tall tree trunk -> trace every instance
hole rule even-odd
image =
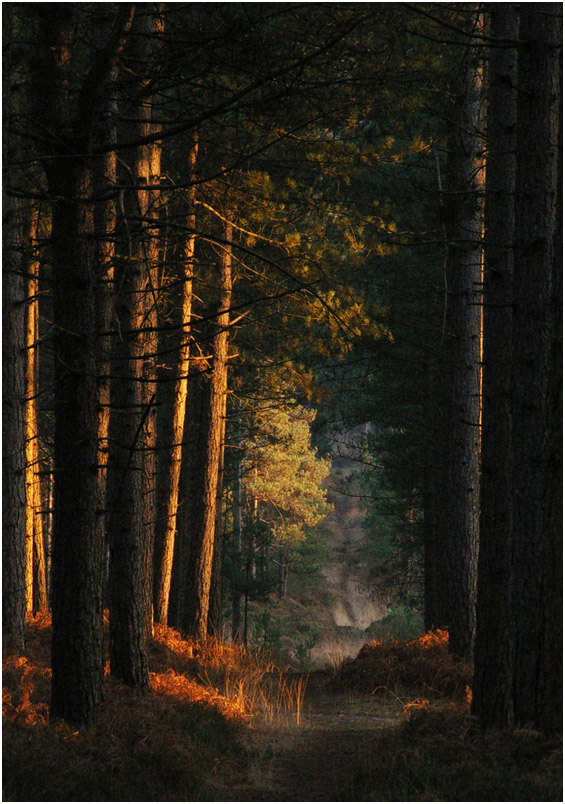
[[[3,224],[2,307],[3,313],[2,364],[3,398],[2,403],[3,466],[2,485],[3,492],[2,573],[3,634],[6,650],[23,651],[25,643],[26,586],[25,570],[26,565],[25,406],[26,381],[25,334],[25,282],[22,264],[25,209],[24,199],[3,195]],[[3,43],[5,56],[4,67],[5,123],[13,123],[23,111],[23,72],[19,58],[8,49],[14,38],[12,29],[18,23],[13,18],[15,7],[9,6],[4,17]],[[20,148],[11,135],[6,132],[3,142],[4,171],[11,170],[18,161]]]
[[[71,164],[65,159],[49,188],[71,203],[62,202],[53,209],[52,241],[55,267],[54,306],[57,327],[55,337],[55,438],[54,467],[56,480],[54,492],[54,531],[52,561],[53,646],[52,651],[53,681],[52,715],[77,722],[92,723],[101,697],[102,667],[102,548],[99,523],[101,503],[98,473],[91,468],[98,463],[98,392],[96,358],[95,273],[95,257],[92,244],[94,231],[92,206],[89,202],[92,176],[90,167],[81,158]]]
[[[209,635],[218,636],[222,635],[223,617],[223,587],[222,580],[223,548],[223,503],[224,469],[227,399],[227,367],[226,370],[226,392],[223,398],[223,408],[221,414],[221,439],[217,491],[215,532],[209,609],[207,630]]]
[[[233,497],[232,517],[233,521],[234,559],[236,566],[233,573],[232,590],[232,641],[240,643],[242,639],[241,589],[241,574],[243,570],[242,561],[242,479],[241,475],[242,469],[240,455],[237,451],[235,465],[235,483]],[[238,450],[241,442],[241,424],[238,420],[238,442],[235,449]]]
[[[447,536],[444,513],[446,504],[447,470],[447,438],[445,413],[448,406],[446,399],[447,379],[442,370],[439,380],[434,377],[431,365],[428,365],[428,408],[431,425],[431,436],[428,448],[427,470],[424,476],[423,509],[424,515],[424,623],[426,630],[448,627],[449,620],[447,552]]]
[[[45,553],[42,512],[42,500],[37,409],[37,380],[38,362],[37,355],[39,328],[38,284],[39,262],[34,258],[33,249],[37,240],[38,212],[30,209],[26,229],[26,248],[27,256],[25,264],[27,277],[26,364],[26,498],[28,557],[28,564],[26,573],[27,609],[29,613],[45,612],[47,608]]]
[[[561,154],[558,148],[561,116],[560,88],[561,7],[552,3],[525,3],[520,6],[520,46],[518,77],[516,244],[514,266],[513,383],[514,397],[512,443],[513,459],[513,525],[511,606],[516,622],[513,686],[514,723],[544,730],[561,728],[562,686],[561,621],[562,606],[560,509],[561,493],[556,478],[561,476],[562,409],[556,403],[559,396],[556,357],[560,340],[557,317],[561,302],[560,255],[555,254],[558,200],[557,196]]]
[[[503,728],[512,725],[512,611],[510,599],[510,564],[512,533],[512,363],[513,311],[512,302],[515,180],[516,156],[517,49],[508,46],[508,42],[518,41],[519,4],[501,3],[490,6],[490,37],[494,42],[490,50],[489,69],[485,229],[484,342],[480,543],[477,603],[477,628],[475,654],[475,676],[473,684],[473,711],[484,726]]]
[[[102,673],[101,547],[97,539],[100,504],[97,472],[91,469],[97,465],[98,425],[98,395],[95,353],[95,257],[93,250],[92,168],[87,156],[89,147],[86,137],[76,134],[68,97],[70,62],[73,42],[74,14],[70,6],[59,6],[48,13],[40,11],[39,57],[42,61],[40,80],[35,88],[39,117],[45,129],[54,135],[44,163],[49,191],[57,200],[52,207],[53,303],[55,324],[54,345],[55,362],[54,527],[52,551],[52,668],[53,672],[51,714],[77,723],[90,724],[94,722],[101,697]],[[59,136],[64,142],[64,154],[60,149]]]
[[[157,348],[157,270],[159,247],[154,223],[158,216],[158,208],[161,148],[157,142],[139,146],[133,154],[131,172],[134,184],[126,214],[127,252],[121,261],[118,280],[120,290],[117,305],[120,335],[115,344],[110,435],[112,450],[110,461],[110,668],[113,675],[130,685],[146,688],[149,684],[146,644],[151,627],[153,537],[156,512],[155,487],[156,412],[155,403],[155,363]],[[136,56],[150,60],[162,34],[162,19],[156,4],[153,14],[140,18],[135,31],[140,36]],[[152,98],[143,93],[136,108],[134,135],[145,138],[158,130],[152,119]]]
[[[45,138],[41,141],[43,162],[52,203],[52,236],[55,379],[54,508],[52,556],[52,714],[83,726],[95,723],[103,679],[102,628],[102,578],[103,556],[100,521],[102,515],[101,472],[98,468],[99,424],[99,400],[96,298],[97,288],[93,187],[93,123],[109,72],[124,43],[132,12],[130,5],[121,7],[110,39],[85,78],[74,103],[69,93],[75,81],[71,59],[74,43],[76,7],[72,3],[37,8],[39,36],[34,77],[34,107]]]
[[[175,369],[175,381],[168,383],[173,396],[165,406],[164,419],[161,426],[162,446],[159,450],[160,459],[159,463],[160,477],[159,482],[158,517],[156,533],[154,561],[154,615],[156,622],[167,625],[175,540],[180,478],[187,403],[190,357],[190,322],[192,310],[192,284],[194,269],[195,235],[195,203],[196,189],[194,185],[188,192],[187,235],[181,248],[180,262],[181,278],[181,295],[179,328],[180,342],[178,357]],[[189,154],[189,179],[193,180],[195,171],[198,148],[197,136]]]
[[[104,545],[104,590],[106,594],[108,578],[108,502],[107,498],[110,415],[111,407],[111,371],[113,312],[118,205],[114,190],[118,180],[117,127],[118,104],[116,98],[117,67],[113,67],[108,76],[109,92],[102,105],[101,116],[103,123],[97,135],[105,150],[96,157],[94,180],[98,286],[97,299],[97,312],[99,379],[100,387],[99,456],[98,461],[100,473],[102,499],[105,516],[100,518],[101,535]],[[111,35],[112,21],[103,5],[97,4],[93,9],[93,18],[91,28],[93,32],[93,44],[99,56]]]
[[[449,146],[448,182],[452,201],[449,225],[449,275],[450,311],[447,349],[451,372],[451,390],[449,413],[447,511],[450,629],[450,650],[457,655],[468,655],[472,652],[475,630],[476,583],[478,548],[479,498],[480,348],[481,313],[480,307],[482,214],[481,209],[481,141],[479,137],[481,77],[478,48],[468,48],[464,66],[456,79],[454,89],[456,122]],[[469,17],[470,34],[482,23],[478,13]]]
[[[204,415],[201,421],[203,450],[198,456],[194,490],[194,510],[192,519],[191,550],[186,589],[187,594],[184,630],[202,640],[206,638],[215,532],[218,484],[227,378],[229,310],[231,300],[232,280],[232,257],[231,253],[232,225],[226,222],[223,231],[223,245],[218,245],[218,287],[219,297],[215,307],[215,314],[210,323],[212,328],[211,359],[205,377]]]

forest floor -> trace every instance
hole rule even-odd
[[[3,801],[562,801],[562,750],[560,739],[528,730],[480,735],[469,713],[471,665],[454,660],[448,652],[446,632],[431,632],[409,642],[375,640],[338,668],[303,675],[288,668],[282,670],[266,657],[211,641],[203,645],[185,640],[174,630],[156,627],[150,647],[151,691],[143,694],[115,682],[107,672],[97,729],[76,730],[65,724],[50,721],[50,619],[45,617],[29,623],[26,655],[3,655]]]
[[[349,693],[338,693],[327,690],[332,677],[323,673],[316,673],[308,682],[300,716],[287,714],[271,724],[262,724],[252,728],[246,742],[249,762],[237,779],[232,778],[227,786],[219,777],[211,778],[200,796],[201,800],[218,801],[356,801],[354,785],[356,769],[371,766],[371,758],[377,750],[385,731],[402,726],[403,718],[397,706],[389,711],[375,701],[374,697]]]
[[[432,702],[417,698],[406,702],[387,691],[374,695],[352,690],[338,691],[330,674],[318,673],[310,678],[299,721],[289,716],[271,724],[253,728],[247,738],[247,764],[225,781],[220,774],[211,777],[199,792],[198,800],[263,802],[278,801],[562,801],[560,741],[549,741],[535,732],[485,736],[478,734],[468,713],[468,706],[448,700]]]

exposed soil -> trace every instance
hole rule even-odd
[[[326,678],[321,674],[312,678],[307,689],[299,724],[294,717],[288,716],[271,725],[262,726],[251,730],[249,750],[253,761],[242,771],[240,781],[226,790],[218,779],[201,796],[201,800],[228,801],[346,801],[355,800],[353,784],[356,768],[364,764],[375,750],[384,730],[397,727],[402,721],[397,712],[388,712],[369,695],[334,693],[329,691]]]

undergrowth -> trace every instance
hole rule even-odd
[[[348,771],[347,779],[338,794],[338,800],[347,801],[530,801],[562,801],[562,747],[559,739],[545,737],[537,732],[521,730],[480,734],[467,714],[461,708],[435,704],[412,711],[403,727],[389,730],[374,747],[373,753]]]
[[[348,771],[337,800],[352,801],[562,801],[562,739],[530,730],[519,730],[482,734],[470,713],[472,670],[471,660],[458,660],[448,653],[448,632],[436,629],[408,642],[379,639],[364,646],[357,657],[343,663],[332,682],[334,689],[356,691],[383,701],[389,698],[402,706],[403,726],[387,730],[370,752]]]
[[[50,619],[38,618],[29,622],[26,655],[5,655],[3,666],[4,766],[3,801],[197,801],[222,791],[221,800],[234,800],[235,790],[251,789],[253,772],[262,773],[261,786],[266,785],[281,742],[300,723],[302,708],[317,714],[324,734],[324,715],[335,715],[337,701],[349,701],[349,711],[376,719],[369,746],[361,746],[357,758],[328,769],[339,781],[335,800],[444,801],[561,801],[561,741],[528,730],[480,735],[469,713],[471,666],[449,656],[446,632],[434,631],[409,642],[377,640],[365,646],[356,659],[346,661],[335,674],[319,672],[312,674],[305,707],[306,677],[279,668],[269,658],[211,640],[202,645],[184,639],[172,629],[157,627],[149,649],[151,692],[142,695],[110,678],[108,666],[98,728],[79,732],[64,724],[49,722],[50,668]],[[388,719],[397,725],[377,726],[390,702]],[[329,730],[325,736],[332,746],[341,733]]]
[[[260,712],[271,718],[296,708],[302,693],[264,657],[253,655],[236,646],[224,646],[212,640],[203,645],[182,639],[176,631],[157,626],[149,651],[151,692],[143,695],[111,679],[107,665],[103,701],[96,730],[76,731],[65,724],[49,722],[50,670],[50,621],[48,616],[29,621],[26,655],[6,655],[3,662],[3,708],[4,736],[3,801],[177,801],[198,800],[200,790],[220,773],[224,781],[245,763],[242,735],[244,725]]]
[[[389,693],[398,694],[407,691],[413,696],[418,696],[424,699],[449,696],[455,700],[465,700],[469,698],[472,681],[472,664],[470,660],[461,660],[454,657],[448,652],[448,632],[437,629],[407,642],[396,639],[375,639],[363,647],[356,658],[344,661],[336,673],[334,681],[335,688],[345,688],[364,693],[383,695]]]

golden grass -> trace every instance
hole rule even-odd
[[[189,701],[193,703],[203,703],[216,708],[229,719],[236,720],[244,718],[249,714],[237,698],[231,698],[220,694],[211,687],[206,687],[191,679],[170,669],[165,673],[150,673],[151,688],[154,694],[167,695],[182,700]]]

